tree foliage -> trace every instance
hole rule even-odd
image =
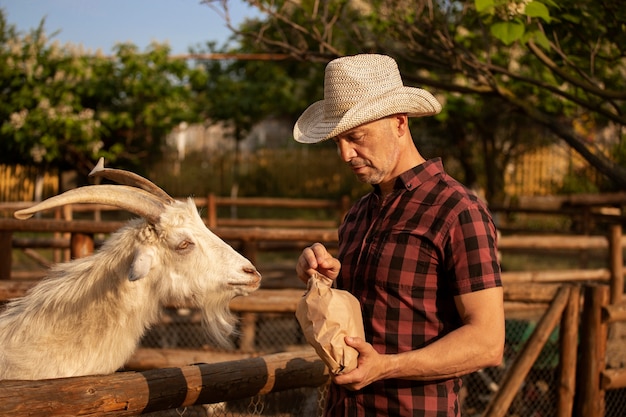
[[[84,173],[88,172],[97,158],[103,156],[121,166],[125,165],[137,168],[142,160],[159,152],[166,133],[182,121],[194,122],[199,118],[195,102],[193,85],[206,84],[206,72],[192,68],[184,61],[170,58],[168,45],[153,44],[143,53],[130,43],[117,45],[114,56],[87,53],[82,47],[49,41],[44,29],[44,21],[35,29],[24,35],[19,33],[8,23],[0,9],[0,58],[4,63],[0,68],[0,121],[0,162],[17,163],[46,167],[75,168]]]
[[[196,86],[200,103],[200,109],[204,118],[232,125],[236,142],[243,140],[254,126],[265,118],[273,117],[292,122],[310,96],[308,89],[311,85],[319,86],[322,67],[314,68],[308,63],[290,60],[238,59],[221,60],[203,59],[199,58],[197,64],[206,71],[206,84]],[[209,55],[215,53],[243,56],[254,51],[254,46],[244,41],[233,50],[225,46],[218,49],[214,43],[207,43],[206,48],[192,51],[197,56]],[[248,22],[249,27],[258,27],[256,22]],[[302,83],[303,78],[311,82]]]
[[[521,134],[525,129],[531,138],[538,131],[549,131],[573,148],[617,187],[626,187],[626,170],[610,149],[623,149],[626,103],[623,81],[626,71],[624,51],[626,32],[626,12],[614,2],[592,0],[555,2],[551,0],[477,0],[473,1],[387,0],[352,1],[344,0],[315,1],[252,0],[248,2],[266,14],[267,19],[255,28],[231,28],[239,35],[250,39],[259,50],[286,53],[298,60],[324,63],[335,57],[353,53],[373,52],[391,55],[399,61],[405,80],[414,85],[428,86],[447,95],[449,100],[458,103],[441,116],[444,121],[454,124],[455,108],[470,109],[469,118],[458,119],[468,126],[456,126],[457,132],[470,127],[475,135],[493,134],[481,143],[486,150],[489,142],[513,149],[512,139],[528,143]],[[228,5],[226,0],[206,0],[210,3]],[[491,169],[503,172],[504,161]],[[498,149],[492,149],[492,157],[498,158]],[[522,131],[510,132],[514,125]]]

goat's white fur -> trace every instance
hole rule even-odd
[[[177,201],[167,206],[156,225],[141,219],[131,220],[126,226],[111,235],[100,250],[90,256],[54,266],[48,276],[21,298],[11,301],[0,315],[0,379],[40,379],[110,373],[122,367],[131,355],[148,327],[159,319],[161,308],[166,303],[192,302],[202,310],[208,332],[219,339],[232,332],[234,320],[228,306],[232,297],[249,293],[259,287],[260,275],[250,262],[210,231],[204,224],[193,201]]]

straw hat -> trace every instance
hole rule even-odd
[[[362,54],[338,58],[328,63],[325,70],[324,91],[324,99],[314,103],[305,110],[294,126],[293,134],[296,141],[303,143],[316,143],[336,136],[359,125],[394,114],[407,113],[409,117],[417,117],[433,115],[441,112],[441,105],[431,93],[419,88],[404,86],[395,60],[389,56],[372,54]]]

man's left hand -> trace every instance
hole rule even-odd
[[[381,378],[384,372],[384,355],[379,354],[373,347],[373,346],[362,339],[358,337],[346,337],[345,341],[347,345],[352,347],[359,352],[358,363],[357,368],[350,372],[345,374],[340,374],[333,377],[333,382],[346,388],[354,391],[359,390],[373,382]]]

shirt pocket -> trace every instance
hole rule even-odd
[[[439,256],[435,246],[427,237],[402,229],[395,228],[388,232],[379,234],[375,240],[371,242],[372,248],[372,263],[376,269],[377,285],[384,285],[388,284],[398,288],[403,288],[410,291],[424,291],[432,287],[436,289],[439,264]]]

